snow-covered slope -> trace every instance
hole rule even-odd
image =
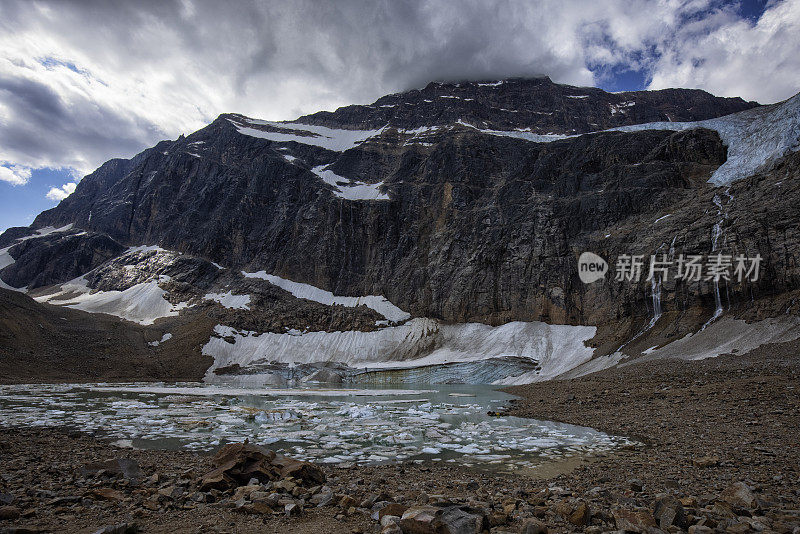
[[[276,122],[254,119],[242,118],[241,122],[231,121],[241,134],[278,142],[295,142],[320,147],[332,151],[341,152],[354,147],[371,137],[379,134],[383,130],[353,130],[337,129],[291,122]]]
[[[123,291],[91,291],[86,280],[83,276],[62,285],[59,292],[35,298],[40,302],[45,302],[94,313],[103,313],[117,316],[144,325],[149,325],[154,323],[156,319],[178,315],[179,311],[188,305],[184,303],[174,305],[164,298],[166,292],[158,286],[159,280],[153,280],[135,285]]]

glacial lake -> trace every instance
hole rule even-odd
[[[514,417],[489,416],[487,412],[500,410],[514,397],[487,386],[406,385],[402,388],[320,388],[258,389],[212,386],[199,383],[159,384],[150,383],[42,384],[0,386],[0,426],[69,427],[112,439],[121,447],[172,449],[180,448],[212,452],[223,444],[246,440],[297,458],[330,464],[371,464],[410,460],[456,462],[469,466],[483,466],[511,470],[533,467],[546,461],[596,454],[633,443],[625,438],[612,436],[586,427]]]

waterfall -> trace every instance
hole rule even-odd
[[[653,316],[647,329],[651,329],[662,315],[661,300],[661,291],[662,281],[659,277],[657,281],[655,275],[651,280],[651,290],[653,310]]]
[[[714,194],[713,203],[717,206],[719,218],[712,228],[712,253],[719,253],[719,240],[722,235],[722,225],[727,216],[727,212],[725,211],[720,198],[718,194]],[[715,303],[715,310],[713,316],[702,326],[701,331],[721,316],[723,312],[723,309],[719,285],[719,280],[713,280]],[[728,206],[734,200],[727,187],[725,193],[728,197]]]

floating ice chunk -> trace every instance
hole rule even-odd
[[[337,415],[344,415],[353,418],[372,418],[376,416],[375,412],[372,408],[368,406],[358,405],[350,405],[336,412]]]

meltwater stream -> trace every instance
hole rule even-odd
[[[16,385],[0,386],[0,426],[64,426],[92,432],[117,440],[117,445],[140,448],[182,448],[209,452],[226,443],[248,440],[294,457],[318,462],[365,464],[409,460],[457,462],[470,466],[493,465],[512,470],[536,465],[544,461],[591,454],[631,443],[627,440],[580,426],[512,417],[487,416],[507,403],[511,396],[484,386],[425,386],[403,389],[246,389],[217,387],[194,383],[173,385],[132,383],[128,384],[102,384]]]

